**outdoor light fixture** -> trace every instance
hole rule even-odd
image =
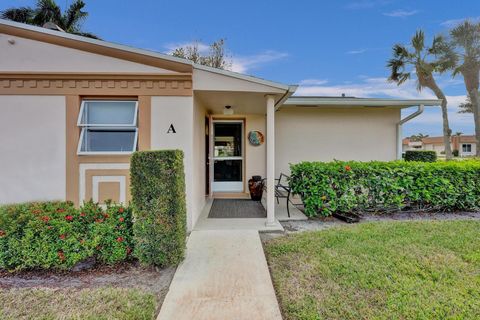
[[[226,115],[233,115],[234,113],[234,112],[233,108],[229,105],[228,105],[224,107],[223,114]]]

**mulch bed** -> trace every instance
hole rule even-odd
[[[61,271],[51,271],[37,270],[13,273],[5,271],[0,271],[0,289],[25,288],[43,288],[66,289],[76,289],[110,287],[135,288],[145,289],[161,297],[165,295],[175,272],[175,268],[170,268],[159,270],[152,268],[146,268],[133,261],[129,263],[124,263],[113,266],[97,266],[92,269],[77,272]]]

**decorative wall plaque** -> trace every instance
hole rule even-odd
[[[251,145],[255,146],[259,146],[263,144],[265,140],[262,132],[257,130],[251,130],[248,135],[248,139]]]

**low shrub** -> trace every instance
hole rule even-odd
[[[459,150],[458,149],[454,149],[452,152],[452,154],[454,157],[458,157],[459,155]]]
[[[291,177],[289,182],[293,192],[301,196],[308,216],[322,215],[327,216],[335,212],[371,212],[382,213],[406,209],[415,209],[427,211],[471,211],[480,209],[480,161],[467,160],[462,161],[436,162],[432,163],[395,161],[391,162],[342,162],[338,161],[329,163],[313,162],[307,162],[291,165]]]
[[[414,150],[409,150],[405,152],[405,160],[408,161],[412,161],[431,162],[435,162],[437,159],[437,155],[435,151]]]
[[[183,152],[179,150],[163,150],[159,151],[149,151],[135,152],[131,159],[131,190],[135,221],[134,227],[135,247],[135,256],[144,264],[159,266],[165,266],[177,264],[183,259],[186,239],[186,215],[185,182],[183,160]]]
[[[98,261],[109,264],[113,264],[128,259],[132,246],[132,229],[131,208],[109,203],[105,209],[92,202],[86,203],[83,207],[77,208],[70,202],[40,202],[9,205],[0,207],[0,269],[13,270],[40,269],[70,269],[79,262],[94,256]]]

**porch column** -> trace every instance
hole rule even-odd
[[[275,181],[275,124],[275,100],[273,95],[267,95],[266,98],[267,120],[267,132],[266,136],[267,148],[267,161],[266,165],[267,185],[267,217],[266,226],[273,226],[275,223],[275,199],[274,195]]]

